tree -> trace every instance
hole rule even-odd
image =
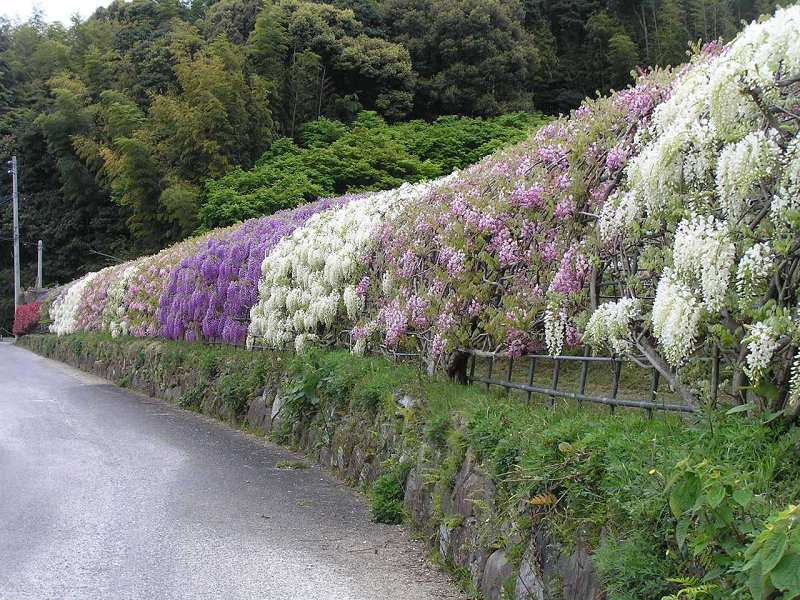
[[[453,113],[475,115],[494,115],[511,110],[530,109],[533,105],[533,79],[540,61],[533,38],[523,27],[524,14],[520,3],[495,0],[445,0],[439,3],[428,0],[389,0],[383,5],[392,37],[402,40],[411,53],[414,68],[420,79],[415,100],[418,113],[429,114]]]
[[[220,0],[209,7],[205,12],[204,27],[204,34],[207,39],[215,39],[222,35],[233,44],[244,45],[254,28],[258,14],[264,4],[264,0]]]
[[[276,100],[273,104],[280,131],[285,135],[294,136],[300,123],[323,116],[335,117],[340,111],[353,115],[364,107],[379,110],[389,119],[402,118],[411,108],[414,77],[409,53],[402,45],[369,35],[350,9],[338,9],[331,5],[285,0],[279,4],[268,5],[260,12],[246,48],[249,63],[254,70],[270,82],[276,91]]]
[[[659,29],[656,36],[658,47],[658,63],[664,65],[678,65],[686,61],[687,43],[689,36],[689,31],[683,20],[684,13],[679,0],[664,0],[659,13]]]

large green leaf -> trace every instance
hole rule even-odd
[[[761,600],[765,596],[764,592],[765,590],[763,573],[760,562],[756,562],[750,570],[748,584],[753,600]]]
[[[794,597],[800,594],[800,554],[793,554],[784,556],[771,572],[770,577],[772,583],[778,590],[788,591],[789,597]]]
[[[720,505],[725,496],[725,488],[720,485],[713,485],[706,493],[706,497],[710,506],[713,508],[715,508]]]
[[[780,561],[783,557],[787,546],[787,535],[785,531],[778,531],[772,530],[771,534],[765,539],[758,555],[762,564],[762,570],[765,575],[769,573]]]
[[[732,499],[745,509],[753,497],[753,491],[747,488],[741,488],[736,490],[732,494]]]
[[[669,503],[674,516],[679,517],[687,510],[693,506],[701,491],[701,482],[695,473],[687,472],[675,482],[671,490],[669,498]]]

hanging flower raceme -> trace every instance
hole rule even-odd
[[[128,291],[129,287],[135,279],[139,271],[139,264],[135,262],[131,264],[124,264],[119,274],[111,283],[108,288],[106,305],[102,316],[103,328],[109,332],[114,338],[129,334],[129,318],[123,305],[123,301]]]
[[[175,339],[187,337],[211,340],[219,339],[234,344],[245,341],[249,321],[250,310],[258,298],[258,284],[263,260],[276,243],[307,221],[310,217],[333,206],[346,202],[350,197],[322,200],[258,219],[252,219],[229,229],[226,234],[208,240],[197,248],[196,252],[184,257],[172,273],[170,284],[161,298],[158,315],[161,335]]]
[[[127,334],[137,337],[156,337],[161,331],[158,312],[163,297],[167,292],[174,273],[185,257],[193,255],[197,248],[216,236],[226,235],[227,230],[216,230],[207,234],[185,240],[151,256],[137,260],[137,269],[130,274],[119,305],[127,319],[125,326]]]
[[[82,295],[80,304],[77,311],[76,330],[81,331],[96,331],[104,328],[103,316],[107,305],[109,288],[119,275],[123,267],[122,265],[107,267],[97,272],[96,277],[86,285]]]
[[[678,368],[696,355],[712,353],[712,343],[734,369],[742,368],[751,380],[771,379],[784,386],[800,333],[797,326],[797,287],[800,277],[796,254],[800,237],[800,169],[798,132],[800,125],[796,78],[800,70],[800,6],[778,10],[772,19],[749,25],[723,52],[697,55],[676,81],[669,99],[655,108],[651,122],[628,166],[619,199],[601,216],[600,229],[607,242],[602,250],[608,253],[604,263],[606,278],[624,281],[641,299],[642,319],[636,320],[636,335],[652,334],[669,364]],[[694,374],[710,368],[698,361]],[[692,382],[697,390],[708,389],[699,382]]]
[[[685,279],[692,279],[699,284],[705,306],[709,311],[718,311],[722,307],[729,283],[731,270],[735,257],[735,248],[729,238],[726,224],[708,215],[695,215],[680,222],[676,231],[673,249],[673,261],[676,273]]]
[[[608,345],[616,354],[620,355],[632,351],[633,347],[631,336],[632,327],[630,322],[639,316],[639,300],[625,297],[615,302],[608,302],[601,305],[591,316],[585,328],[583,337],[586,342],[595,346]]]
[[[80,308],[83,301],[83,294],[88,285],[98,276],[98,272],[91,272],[69,286],[53,304],[50,309],[50,315],[52,322],[50,328],[51,332],[60,335],[72,334],[76,332]]]

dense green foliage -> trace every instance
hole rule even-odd
[[[795,475],[800,467],[800,430],[758,421],[743,421],[739,415],[708,414],[689,422],[669,414],[650,420],[636,410],[611,416],[602,411],[561,404],[553,410],[526,407],[508,397],[420,377],[413,367],[399,367],[384,359],[360,359],[344,352],[316,352],[296,358],[293,371],[297,382],[313,381],[321,412],[329,405],[357,410],[356,392],[361,381],[370,381],[381,401],[373,410],[397,411],[395,398],[404,393],[421,400],[415,408],[404,410],[406,447],[414,457],[420,444],[428,443],[431,460],[424,480],[450,488],[468,449],[490,469],[501,503],[491,521],[492,537],[506,526],[510,538],[493,539],[514,556],[513,540],[517,527],[524,537],[530,525],[546,517],[565,546],[581,541],[589,545],[611,600],[675,598],[793,598],[800,588],[795,569],[800,557],[796,502],[800,486]],[[377,520],[400,518],[403,485],[410,465],[389,460],[373,491],[373,514]],[[444,524],[455,517],[439,509],[438,517]]]
[[[299,128],[298,143],[289,138],[281,138],[259,159],[253,169],[246,171],[238,168],[221,178],[206,182],[206,201],[199,211],[201,224],[207,228],[229,225],[241,220],[271,213],[322,197],[331,197],[347,193],[396,188],[404,182],[433,178],[467,166],[500,147],[520,140],[546,120],[539,114],[515,113],[485,120],[460,117],[440,117],[431,124],[419,120],[389,125],[374,112],[365,111],[350,125],[324,118],[304,124]]]

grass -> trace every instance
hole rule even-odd
[[[642,368],[631,362],[624,362],[621,369],[617,398],[638,401],[649,401],[652,382],[652,370]],[[614,366],[609,362],[588,362],[584,394],[594,396],[611,397],[613,388]],[[578,393],[580,386],[582,365],[581,361],[561,360],[560,364],[557,390]],[[535,364],[533,386],[548,389],[552,388],[555,360],[538,358]],[[531,359],[519,359],[513,361],[510,381],[527,385]],[[499,380],[507,380],[509,362],[508,358],[494,358],[491,378]],[[659,386],[656,402],[663,403],[682,404],[680,397],[663,384]],[[477,358],[475,376],[488,377],[490,358]],[[550,402],[550,396],[542,394],[532,393],[532,400]],[[512,389],[511,394],[520,399],[527,401],[527,392]],[[556,401],[566,405],[570,400],[558,397]]]

